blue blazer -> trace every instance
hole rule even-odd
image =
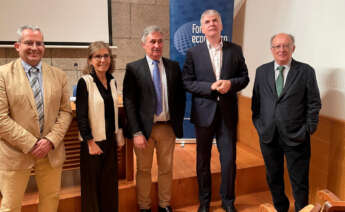
[[[222,94],[211,90],[211,85],[216,81],[216,77],[214,73],[207,45],[206,42],[197,46],[190,48],[187,53],[182,75],[185,89],[192,94],[191,122],[200,127],[206,127],[210,126],[214,118],[217,109],[218,99],[221,112],[226,124],[232,128],[237,126],[238,117],[237,92],[246,87],[249,82],[248,72],[243,55],[241,47],[235,44],[228,42],[223,42],[223,53],[220,79],[231,81],[231,87],[227,94]]]

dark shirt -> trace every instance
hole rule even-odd
[[[84,79],[80,78],[77,85],[76,100],[76,109],[78,125],[81,136],[84,141],[88,140],[93,139],[92,133],[89,121],[88,114],[88,93],[86,83]],[[108,89],[106,89],[98,78],[95,73],[91,73],[95,83],[104,101],[104,113],[106,132],[106,136],[107,140],[108,140],[114,137],[115,125],[115,119],[114,104],[111,92],[110,82],[113,78],[111,74],[106,74],[107,81],[107,85]]]

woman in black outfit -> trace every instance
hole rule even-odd
[[[83,71],[85,75],[78,81],[76,97],[76,108],[78,125],[82,141],[80,149],[81,196],[82,212],[118,212],[118,190],[117,167],[117,143],[115,133],[118,129],[117,98],[116,85],[115,80],[111,74],[114,70],[114,62],[109,46],[101,41],[90,43],[88,50],[87,68]]]

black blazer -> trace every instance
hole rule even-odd
[[[130,136],[139,131],[142,131],[147,140],[151,134],[156,104],[154,85],[146,57],[137,61],[127,64],[125,76],[123,84],[123,96],[125,109],[128,121],[128,129]],[[183,137],[183,121],[185,109],[185,92],[183,87],[180,68],[177,62],[164,58],[162,58],[165,69],[167,80],[168,100],[170,119],[176,137]]]
[[[318,115],[321,108],[321,102],[315,73],[313,68],[307,64],[292,60],[290,69],[282,93],[278,99],[275,84],[274,61],[263,65],[257,68],[253,91],[252,104],[252,120],[258,132],[261,142],[268,143],[272,141],[276,130],[278,130],[279,134],[286,144],[291,146],[295,146],[309,138],[309,135],[316,131],[318,120]]]
[[[211,91],[211,85],[216,81],[216,77],[213,68],[206,42],[188,50],[183,70],[183,78],[184,86],[188,92],[192,93],[191,122],[201,127],[207,127],[211,125],[215,115],[217,107],[217,100],[219,96],[219,103],[222,115],[227,125],[231,127],[236,127],[238,119],[237,92],[246,87],[249,82],[247,66],[246,66],[241,47],[235,44],[227,42],[223,42],[223,49],[222,66],[220,75],[220,79],[229,80],[231,81],[231,87],[228,93],[222,95],[215,91]]]

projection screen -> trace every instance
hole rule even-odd
[[[6,45],[11,44],[18,39],[16,32],[18,27],[27,24],[40,26],[44,34],[44,38],[47,45],[87,45],[92,41],[101,40],[112,45],[111,16],[111,0],[7,0],[1,1],[0,12],[0,45]]]

